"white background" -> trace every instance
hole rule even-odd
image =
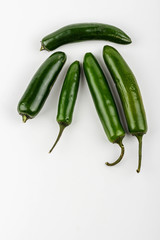
[[[1,145],[0,156],[0,240],[91,240],[129,240],[160,240],[160,234],[159,224],[160,218],[160,149],[159,145],[160,123],[160,113],[159,109],[160,101],[160,76],[159,72],[160,66],[160,25],[159,12],[160,4],[158,0],[114,0],[110,1],[102,0],[95,1],[91,0],[72,1],[34,0],[25,1],[19,0],[1,2],[1,9],[0,20],[1,26],[0,49],[0,76],[1,80],[0,93],[0,113],[1,117],[0,132]],[[126,150],[123,161],[115,167],[106,167],[105,161],[114,161],[118,156],[120,151],[118,146],[110,143],[105,135],[92,101],[83,73],[74,113],[72,124],[65,130],[59,143],[51,155],[47,154],[58,133],[58,125],[56,121],[58,98],[64,77],[68,67],[75,60],[83,61],[83,55],[90,50],[98,59],[106,72],[102,57],[102,49],[105,44],[113,46],[121,53],[135,74],[141,90],[146,111],[149,129],[143,140],[143,160],[141,174],[136,174],[138,144],[136,138],[129,135],[125,137],[124,142]],[[25,89],[36,70],[51,53],[39,50],[42,37],[64,25],[79,22],[101,22],[114,25],[125,31],[132,39],[133,43],[129,45],[120,45],[103,41],[95,41],[70,44],[57,49],[67,53],[67,61],[55,84],[45,105],[38,116],[24,124],[17,112],[17,104]]]

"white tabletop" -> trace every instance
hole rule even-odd
[[[160,2],[156,0],[126,0],[72,1],[31,0],[25,1],[2,1],[0,19],[1,25],[0,76],[1,80],[0,95],[0,111],[1,115],[0,138],[0,223],[0,239],[5,240],[92,240],[143,240],[160,240],[159,224],[160,206],[160,150],[159,146],[160,122],[160,72],[160,25],[159,12]],[[113,46],[122,54],[136,76],[142,95],[146,111],[149,129],[143,140],[143,156],[141,174],[136,173],[138,158],[138,143],[135,137],[128,135],[123,139],[126,151],[123,161],[118,165],[110,168],[105,165],[106,161],[114,161],[118,156],[120,151],[118,146],[109,142],[104,132],[96,112],[84,75],[82,74],[79,92],[71,125],[65,129],[62,137],[51,155],[47,154],[58,133],[58,126],[56,119],[58,99],[63,80],[68,67],[73,61],[78,60],[82,63],[84,54],[91,51],[97,58],[106,74],[106,69],[102,56],[102,49],[105,44]],[[123,45],[102,41],[90,41],[65,45],[56,49],[67,53],[67,61],[54,86],[42,110],[36,118],[24,124],[17,112],[17,104],[31,78],[40,65],[51,53],[45,51],[40,52],[40,40],[49,33],[65,25],[80,22],[101,22],[117,26],[127,33],[132,39],[132,45]]]

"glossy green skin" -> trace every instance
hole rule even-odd
[[[60,125],[67,126],[70,124],[71,124],[72,120],[73,112],[77,96],[79,86],[80,76],[80,65],[78,61],[74,61],[70,66],[67,72],[62,88],[60,95],[58,107],[57,120],[57,121]]]
[[[129,67],[117,50],[112,47],[108,46],[105,46],[103,50],[103,57],[109,71],[112,77],[118,91],[122,104],[126,118],[128,126],[129,132],[134,135],[142,134],[142,135],[147,132],[147,125],[146,116],[144,108],[140,91],[136,80],[134,75]]]
[[[57,52],[53,54],[42,64],[33,77],[22,97],[18,105],[18,110],[19,114],[27,116],[27,118],[33,118],[39,113],[45,102],[56,79],[66,60],[66,55],[62,52]]]
[[[97,61],[94,56],[90,53],[87,53],[84,58],[83,67],[84,65],[84,70],[86,78],[92,97],[98,114],[102,124],[105,132],[108,137],[108,138],[112,143],[117,142],[120,138],[122,139],[125,135],[125,133],[121,124],[115,103],[113,97],[106,79]]]
[[[55,49],[62,45],[69,43],[82,41],[87,40],[107,40],[118,43],[123,44],[127,44],[131,43],[131,40],[123,31],[116,27],[110,25],[98,23],[78,23],[80,24],[76,24],[68,25],[50,34],[43,38],[41,42],[44,49],[50,51]]]

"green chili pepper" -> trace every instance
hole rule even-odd
[[[124,154],[124,147],[122,143],[122,139],[124,138],[125,134],[125,133],[121,124],[115,103],[113,97],[106,79],[97,61],[94,56],[90,53],[86,53],[84,59],[83,65],[86,78],[92,97],[98,114],[102,124],[105,132],[108,137],[109,140],[113,143],[118,143],[121,148],[121,154],[117,161],[114,163],[105,163],[109,166],[119,162],[122,158]]]
[[[66,56],[65,53],[61,52],[57,52],[53,54],[40,66],[40,67],[33,77],[22,97],[19,102],[18,107],[18,111],[20,115],[22,115],[23,122],[27,122],[27,119],[31,119],[35,117],[40,111],[44,104],[57,77],[64,64],[66,60]]]
[[[118,43],[123,44],[127,44],[131,43],[131,40],[123,31],[116,27],[110,25],[98,23],[78,23],[80,24],[75,24],[64,26],[66,27],[61,28],[54,32],[44,37],[41,42],[41,50],[45,50],[50,51],[55,49],[62,45],[69,43],[82,41],[87,40],[107,40]]]
[[[67,72],[62,88],[60,95],[58,107],[57,120],[60,129],[59,132],[58,136],[53,146],[49,152],[50,153],[56,145],[60,138],[64,129],[71,124],[73,112],[76,100],[79,86],[80,74],[80,65],[78,61],[74,61],[70,66]]]
[[[139,142],[139,162],[137,170],[137,172],[140,172],[142,155],[142,139],[143,135],[147,132],[147,124],[145,112],[143,104],[141,94],[136,80],[131,70],[125,61],[122,57],[117,50],[112,47],[108,46],[105,46],[103,50],[103,54],[104,60],[107,66],[115,84],[117,88],[122,104],[126,118],[128,126],[129,131],[132,135],[136,136]]]

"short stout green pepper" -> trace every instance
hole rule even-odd
[[[35,117],[40,111],[44,104],[56,79],[62,68],[66,60],[66,56],[65,53],[61,52],[57,52],[53,54],[40,66],[40,67],[35,74],[32,79],[23,95],[18,104],[18,108],[17,108],[20,115],[22,115],[23,122],[27,122],[27,119],[31,119]]]
[[[109,140],[113,143],[118,143],[121,148],[121,154],[119,158],[113,163],[108,163],[107,161],[106,165],[110,166],[114,165],[119,162],[122,158],[124,154],[124,147],[122,143],[122,139],[124,138],[125,134],[124,130],[121,124],[115,103],[113,97],[106,79],[103,72],[98,63],[95,57],[90,53],[86,53],[84,59],[83,65],[86,78],[92,97],[98,114],[102,124],[105,132]]]
[[[60,129],[59,132],[58,136],[54,144],[50,150],[49,153],[51,152],[56,145],[60,138],[64,129],[71,124],[72,120],[73,112],[77,96],[79,86],[80,74],[80,65],[78,61],[74,61],[70,66],[67,72],[62,88],[60,95],[58,107],[57,120]]]
[[[76,24],[68,25],[59,29],[56,31],[44,37],[41,42],[41,49],[39,50],[45,50],[50,51],[55,49],[65,44],[70,43],[83,41],[88,40],[106,40],[122,44],[127,44],[131,43],[131,38],[120,29],[114,26],[106,24],[98,23],[78,23]]]
[[[146,116],[144,108],[140,91],[136,80],[134,75],[129,67],[117,50],[112,47],[108,46],[105,46],[103,50],[103,57],[107,67],[112,77],[118,91],[121,100],[129,131],[132,135],[136,136],[139,142],[139,162],[137,170],[137,172],[140,172],[142,155],[142,139],[143,135],[147,132],[147,125]]]

